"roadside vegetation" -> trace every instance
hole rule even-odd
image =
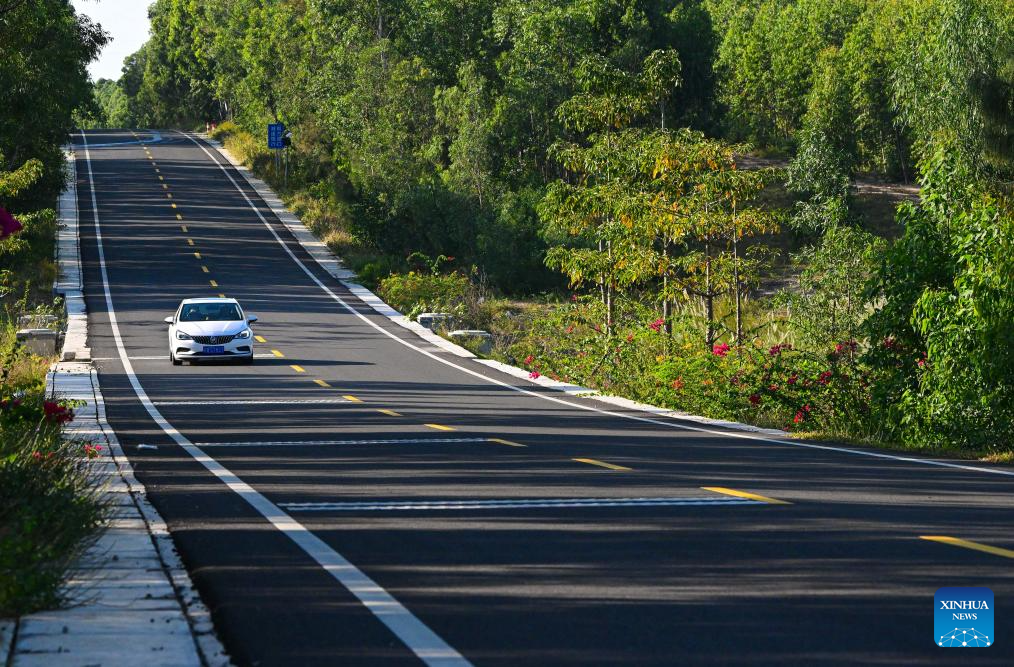
[[[0,618],[11,617],[63,604],[62,585],[76,559],[101,528],[105,512],[98,481],[90,471],[89,459],[99,455],[99,448],[89,443],[65,441],[61,433],[72,422],[74,406],[46,395],[46,374],[53,359],[32,355],[15,339],[18,328],[59,327],[63,310],[52,294],[56,268],[53,258],[56,225],[55,202],[65,182],[63,146],[76,123],[75,112],[92,113],[93,97],[85,68],[107,39],[98,27],[77,16],[64,0],[31,0],[6,4],[0,10],[0,35],[5,47],[0,63],[0,89],[5,93],[0,115],[0,215],[5,213],[0,238]]]
[[[681,410],[851,441],[1004,458],[1014,452],[1014,253],[1014,12],[1010,0],[679,0],[290,2],[159,0],[152,7],[152,39],[125,62],[122,79],[97,85],[99,125],[196,127],[217,123],[217,138],[276,187],[305,222],[391,303],[408,314],[434,310],[454,313],[457,326],[489,329],[495,336],[494,356],[545,375]],[[293,133],[286,178],[265,145],[266,123],[282,120]]]

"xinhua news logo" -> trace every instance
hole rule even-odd
[[[946,587],[937,589],[934,600],[934,642],[940,647],[979,648],[992,646],[995,641],[994,632],[994,595],[990,589],[982,587]]]

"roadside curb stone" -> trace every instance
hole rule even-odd
[[[614,406],[677,420],[688,421],[708,426],[754,433],[783,438],[789,437],[790,433],[777,429],[768,429],[744,423],[713,419],[636,402],[622,397],[603,394],[596,390],[552,380],[543,376],[532,379],[529,371],[494,360],[481,358],[464,348],[449,341],[403,315],[365,287],[355,282],[356,274],[344,266],[341,260],[301,222],[299,218],[286,209],[278,195],[262,180],[258,178],[226,149],[222,143],[198,132],[200,138],[213,147],[236,169],[264,201],[276,216],[317,263],[354,295],[377,312],[402,327],[412,331],[435,347],[463,358],[473,359],[478,363],[539,386],[563,392],[569,395],[593,400]]]

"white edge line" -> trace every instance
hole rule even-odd
[[[350,592],[379,620],[385,625],[418,657],[427,665],[438,666],[450,665],[459,666],[471,664],[445,642],[381,586],[300,523],[194,444],[168,422],[151,401],[132,368],[119,328],[113,302],[106,264],[89,150],[86,135],[82,132],[85,160],[88,169],[92,208],[100,270],[109,321],[118,353],[133,390],[149,415],[163,431],[185,451],[248,503],[273,525],[294,542]],[[231,175],[225,172],[234,185]]]
[[[787,446],[842,453],[923,465],[1014,477],[1014,470],[994,469],[935,460],[901,456],[884,453],[760,436],[747,432],[723,431],[622,413],[564,400],[512,385],[464,367],[434,354],[396,336],[357,311],[320,281],[293,252],[233,178],[224,165],[214,158],[202,144],[189,134],[181,133],[196,145],[219,167],[289,256],[317,286],[352,314],[387,337],[427,357],[472,376],[513,391],[563,405],[609,416],[671,428]],[[373,300],[380,300],[362,286],[335,278],[362,300],[357,291],[369,293]]]
[[[414,444],[436,444],[485,443],[489,442],[489,438],[458,438],[456,439],[406,439],[400,440],[388,439],[329,441],[325,440],[309,441],[244,441],[222,442],[206,442],[194,443],[197,447],[294,447],[305,446],[309,447],[332,446],[385,445]]]

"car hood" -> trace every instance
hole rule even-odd
[[[214,336],[235,335],[247,328],[246,322],[240,321],[202,321],[200,322],[181,322],[177,323],[177,330],[182,331],[192,336]]]

